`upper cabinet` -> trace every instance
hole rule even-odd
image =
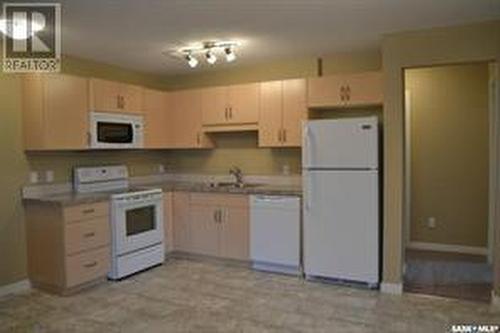
[[[148,89],[144,89],[143,92],[144,127],[144,145],[146,149],[150,149],[169,148],[171,137],[171,128],[170,113],[171,109],[169,103],[169,96],[166,92]]]
[[[265,82],[261,83],[260,90],[259,147],[301,147],[301,134],[302,122],[307,117],[306,94],[306,79],[294,79],[290,80]]]
[[[27,75],[23,81],[23,124],[24,144],[25,150],[79,150],[88,148],[88,80],[84,78],[60,74],[44,74],[42,75]]]
[[[213,143],[202,130],[202,99],[201,90],[197,89],[193,90],[189,90],[177,91],[170,94],[171,114],[169,118],[171,122],[171,139],[168,146],[175,148],[208,148],[213,147]]]
[[[202,126],[242,125],[257,124],[259,116],[259,83],[252,83],[250,84],[244,84],[221,87],[207,88],[201,90],[202,111]]]
[[[89,80],[90,106],[91,111],[130,113],[143,113],[143,88],[141,87],[119,82],[93,78]]]
[[[365,72],[365,73],[320,77],[308,79],[308,93],[307,104],[309,108],[347,107],[351,107],[375,105],[379,105],[383,104],[383,85],[381,72]]]

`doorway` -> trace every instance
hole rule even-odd
[[[492,64],[486,62],[466,64],[406,69],[404,73],[405,89],[405,207],[405,257],[404,290],[410,292],[488,302],[491,294],[493,275],[491,261],[493,234],[493,217],[490,202],[494,202],[492,195],[492,175],[495,167],[491,162],[495,160],[493,114]]]

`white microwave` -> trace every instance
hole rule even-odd
[[[95,149],[130,149],[143,148],[143,117],[139,115],[129,115],[113,113],[91,112],[90,115],[90,148]]]

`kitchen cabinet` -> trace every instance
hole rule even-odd
[[[249,260],[249,219],[248,196],[244,195],[228,194],[202,193],[192,193],[190,203],[191,249],[194,253],[233,259],[244,260]]]
[[[171,138],[171,132],[170,113],[168,93],[161,91],[148,89],[144,89],[143,101],[144,103],[144,147],[148,149],[168,148]]]
[[[89,79],[90,107],[90,111],[108,112],[131,113],[143,113],[143,87],[132,85],[120,82],[111,81],[94,78]]]
[[[197,89],[192,90],[186,90],[174,92],[170,94],[172,108],[172,112],[170,116],[170,120],[172,125],[171,129],[172,139],[169,143],[172,148],[209,148],[213,147],[213,143],[209,137],[203,132],[202,127],[201,91]]]
[[[173,231],[173,247],[174,251],[186,252],[190,252],[190,242],[189,217],[189,212],[190,208],[189,206],[190,194],[187,192],[172,192],[172,213],[173,221],[172,219]]]
[[[242,125],[255,124],[258,122],[259,108],[259,83],[251,83],[249,84],[243,84],[221,87],[217,87],[202,89],[202,122],[203,126],[232,125]]]
[[[88,148],[88,80],[81,77],[59,74],[44,74],[42,75],[28,75],[23,78],[23,126],[24,146],[25,150],[79,150]]]
[[[259,147],[300,147],[301,143],[302,121],[307,117],[306,94],[306,81],[303,79],[292,79],[290,80],[265,82],[261,83],[260,102],[259,143]]]
[[[173,197],[174,234],[174,250],[183,252],[241,260],[249,260],[249,219],[248,196],[244,195],[231,194],[174,192]]]
[[[164,192],[164,230],[165,236],[164,234],[165,249],[166,253],[171,253],[174,249],[174,230],[173,221],[174,217],[173,212],[173,192]]]
[[[347,107],[353,107],[375,105],[381,105],[383,102],[383,85],[381,72],[365,72],[363,73],[340,75],[312,78],[308,78],[308,94],[307,103],[309,108]]]
[[[66,207],[56,203],[27,203],[26,208],[26,224],[28,259],[28,275],[32,285],[41,289],[62,294],[68,294],[100,281],[104,281],[109,270],[110,256],[109,202],[100,202]]]

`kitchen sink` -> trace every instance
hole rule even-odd
[[[262,186],[265,184],[255,183],[244,183],[240,184],[233,182],[220,182],[216,183],[210,183],[210,187],[217,188],[252,188]]]

